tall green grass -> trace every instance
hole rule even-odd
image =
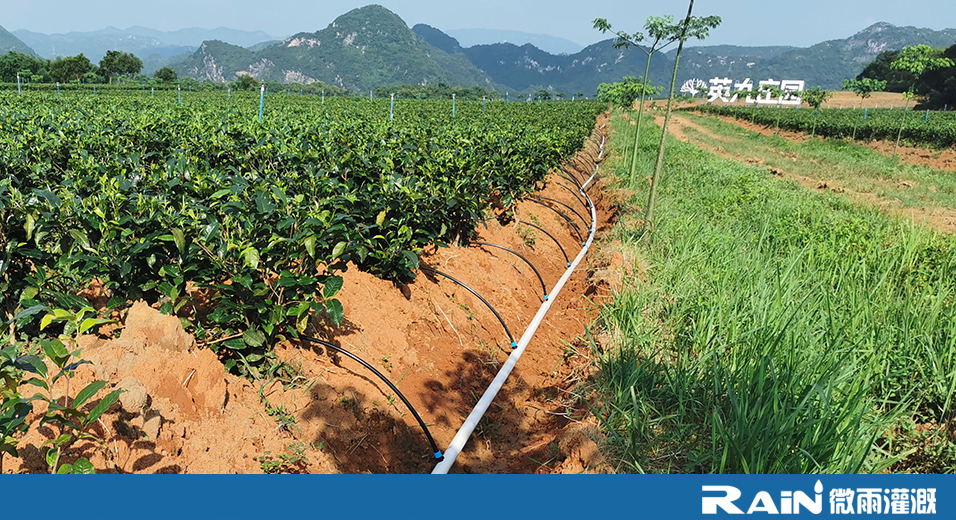
[[[956,241],[827,194],[821,194],[770,176],[766,170],[721,159],[676,140],[670,144],[661,188],[660,214],[652,247],[644,246],[638,230],[619,226],[615,234],[646,263],[647,281],[633,280],[605,309],[601,320],[617,343],[601,358],[602,419],[614,438],[622,461],[635,471],[762,473],[831,473],[881,471],[907,455],[886,444],[886,436],[902,423],[950,420],[956,375]],[[646,184],[630,185],[637,206],[646,198]],[[655,132],[649,132],[639,151],[650,155]]]

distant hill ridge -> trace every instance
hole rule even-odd
[[[561,93],[593,95],[599,83],[620,81],[623,76],[642,76],[647,55],[637,49],[614,49],[610,38],[571,54],[552,54],[530,44],[501,43],[463,46],[457,39],[436,28],[421,23],[410,29],[398,15],[381,6],[371,5],[347,12],[317,32],[300,32],[279,42],[263,32],[240,31],[224,28],[211,30],[193,29],[165,32],[139,27],[122,30],[110,27],[99,31],[48,35],[19,30],[11,34],[0,27],[0,50],[17,50],[50,58],[83,52],[95,62],[110,48],[134,53],[145,59],[145,74],[170,63],[180,74],[210,81],[231,81],[246,73],[263,80],[309,83],[319,81],[357,91],[401,84],[445,83],[465,87],[478,86],[513,92],[527,92],[545,88]],[[845,39],[829,40],[809,47],[708,45],[687,47],[682,58],[679,80],[727,77],[737,80],[803,79],[808,86],[819,85],[828,89],[839,89],[843,80],[857,76],[880,52],[920,44],[946,48],[956,43],[956,29],[935,30],[912,27],[899,27],[881,21]],[[668,85],[675,49],[653,57],[650,74],[652,84]]]
[[[240,74],[249,74],[261,80],[307,83],[318,81],[357,91],[366,91],[383,85],[445,83],[456,85],[497,87],[487,74],[480,71],[463,54],[451,54],[419,38],[400,17],[380,5],[372,5],[350,11],[339,17],[323,30],[298,33],[278,43],[253,52],[220,42],[207,42],[184,62],[174,66],[179,73],[210,81],[232,81]]]
[[[0,53],[5,54],[12,51],[30,55],[36,55],[35,51],[28,45],[0,25]]]

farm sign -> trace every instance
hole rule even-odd
[[[728,77],[720,78],[716,77],[709,80],[708,103],[722,101],[726,103],[732,103],[736,102],[741,92],[747,93],[744,101],[748,104],[771,105],[790,105],[799,106],[801,99],[797,94],[805,89],[805,80],[785,80],[779,81],[771,79],[758,82],[755,97],[754,84],[750,77],[741,82],[735,82]],[[780,91],[784,94],[779,96],[773,89]]]

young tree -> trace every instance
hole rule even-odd
[[[640,97],[642,98],[646,95],[658,95],[664,89],[661,87],[655,87],[644,81],[644,78],[636,78],[625,75],[624,81],[610,84],[606,83],[601,83],[598,87],[598,99],[603,102],[611,104],[615,106],[630,109],[633,105],[634,101]]]
[[[804,90],[801,94],[801,99],[814,109],[819,109],[823,103],[832,97],[832,91],[823,90],[820,86],[815,86]]]
[[[660,41],[679,42],[676,56],[660,143],[658,149],[658,155],[652,177],[644,224],[648,239],[652,239],[653,229],[653,214],[656,197],[656,190],[659,183],[663,162],[666,138],[676,90],[677,76],[684,43],[691,38],[701,40],[709,36],[709,30],[717,27],[722,22],[719,16],[697,17],[692,16],[694,0],[690,0],[687,14],[684,20],[676,25],[670,25],[667,19],[674,20],[670,17],[658,18],[649,18],[646,27],[655,41],[651,48],[652,51]],[[632,36],[620,31],[616,45],[626,47],[643,39],[643,35],[636,33]],[[594,20],[594,27],[603,31],[610,30],[610,25],[605,19]],[[648,71],[651,51],[646,51],[648,55]],[[633,181],[633,168],[631,176]],[[640,118],[638,124],[642,123]]]
[[[819,110],[823,103],[832,97],[832,91],[825,90],[818,86],[805,89],[801,94],[801,99],[816,111]],[[811,132],[811,136],[815,134],[815,130],[818,114],[814,113],[814,120]],[[855,129],[854,127],[854,139],[855,137]]]
[[[653,40],[650,47],[645,48],[637,45],[647,56],[647,64],[644,71],[645,80],[651,70],[651,57],[657,52],[666,48],[674,42],[678,42],[676,58],[674,64],[674,74],[671,80],[670,94],[667,101],[667,113],[664,118],[664,130],[658,150],[658,158],[654,170],[645,218],[645,229],[651,231],[651,220],[654,214],[654,204],[660,172],[664,159],[664,142],[674,100],[674,96],[677,85],[677,73],[685,41],[692,39],[704,40],[710,33],[710,29],[716,28],[721,21],[719,16],[693,17],[694,1],[695,0],[691,0],[687,10],[687,17],[679,23],[674,24],[674,17],[669,15],[662,17],[649,16],[644,24],[644,28]],[[634,183],[637,169],[637,150],[641,135],[641,125],[643,121],[645,95],[642,94],[637,116],[637,131],[634,136],[634,152],[631,158],[630,178]],[[644,35],[639,32],[631,34],[619,30],[614,46],[628,48],[644,40]],[[611,25],[605,18],[594,19],[594,28],[604,32],[611,30]]]
[[[644,27],[653,41],[649,47],[643,47],[637,44],[646,38],[640,31],[631,34],[621,31],[616,32],[617,38],[613,44],[615,48],[629,48],[633,45],[644,52],[647,56],[645,74],[642,79],[644,82],[648,78],[652,55],[662,50],[674,43],[679,38],[679,27],[674,24],[673,16],[667,15],[663,17],[648,17]],[[640,136],[646,95],[642,93],[638,111],[637,126],[632,149],[636,152]],[[611,30],[612,26],[606,19],[598,18],[593,21],[593,27],[604,33]],[[635,180],[637,154],[633,152],[629,173],[631,180]]]
[[[870,78],[859,78],[861,79],[844,80],[842,86],[844,91],[852,91],[861,97],[861,107],[862,109],[864,100],[871,96],[872,92],[881,92],[887,87],[887,80],[878,80]]]

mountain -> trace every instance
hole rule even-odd
[[[250,46],[262,41],[274,39],[262,31],[242,31],[220,27],[216,29],[187,29],[171,32],[166,32],[140,27],[131,27],[124,30],[113,27],[108,27],[102,30],[49,35],[25,30],[14,31],[15,35],[25,42],[44,58],[53,59],[59,56],[71,56],[83,53],[93,62],[97,62],[110,50],[118,50],[135,54],[143,59],[154,56],[167,59],[177,57],[185,52],[194,52],[204,40],[220,40],[243,46]]]
[[[32,48],[1,26],[0,27],[0,54],[5,54],[9,52],[14,51],[30,55],[34,55],[36,54]]]
[[[826,89],[839,89],[843,80],[857,76],[869,62],[873,61],[879,53],[888,50],[898,50],[910,45],[925,44],[935,47],[948,47],[956,43],[956,29],[935,30],[912,27],[899,27],[881,21],[848,38],[823,42],[807,48],[714,46],[694,47],[686,49],[681,62],[681,81],[697,77],[706,80],[715,77],[727,77],[738,80],[750,77],[756,82],[765,79],[804,79],[807,86],[819,85]],[[670,51],[667,56],[672,59],[677,51]]]
[[[580,52],[572,55],[552,55],[528,43],[520,47],[509,43],[481,45],[465,48],[463,52],[476,66],[487,73],[495,82],[508,86],[511,90],[520,91],[547,88],[573,95],[578,92],[593,95],[599,83],[619,81],[625,76],[643,76],[646,63],[646,54],[635,48],[627,50],[613,48],[613,40],[606,40],[587,47]],[[668,69],[672,69],[673,63],[662,57],[652,61],[650,78],[657,80],[666,77]]]
[[[853,78],[881,52],[923,43],[936,47],[948,47],[956,41],[956,29],[938,31],[877,23],[846,39],[828,41],[806,48],[784,46],[748,47],[726,45],[687,47],[682,57],[678,82],[696,78],[707,80],[716,77],[728,77],[740,82],[749,77],[756,83],[766,79],[803,79],[807,86],[820,85],[828,89],[840,88],[844,79]],[[494,81],[519,91],[543,87],[571,94],[577,92],[593,94],[599,83],[620,81],[623,76],[643,76],[647,55],[638,48],[614,49],[611,40],[605,40],[570,55],[554,55],[529,44],[521,46],[505,43],[467,47],[461,51],[479,68],[486,72]],[[653,57],[649,78],[654,85],[669,85],[676,49]],[[437,35],[430,35],[432,42]]]
[[[364,91],[383,86],[442,82],[460,86],[479,86],[513,92],[526,92],[544,88],[570,95],[580,93],[593,96],[599,83],[620,81],[625,76],[643,76],[647,55],[639,48],[615,49],[611,38],[586,47],[572,54],[551,54],[532,44],[497,43],[468,46],[441,30],[421,23],[410,30],[401,18],[381,6],[372,5],[348,12],[320,31],[298,33],[278,43],[247,48],[210,40],[176,67],[180,74],[215,81],[230,81],[243,72],[264,80],[310,82],[318,80],[352,90]],[[831,90],[840,87],[844,79],[856,77],[880,52],[923,43],[936,47],[947,47],[956,42],[956,28],[939,31],[877,23],[846,39],[826,41],[807,48],[784,46],[747,47],[726,45],[688,47],[682,57],[679,80],[727,77],[737,81],[775,79],[805,80],[807,86],[819,85]],[[648,77],[654,85],[669,85],[675,51],[655,54]]]
[[[244,47],[250,47],[265,41],[274,41],[274,37],[262,31],[247,31],[221,27],[214,29],[188,28],[170,32],[165,32],[138,26],[127,28],[126,33],[157,39],[167,45],[197,47],[204,41],[217,40]]]
[[[463,50],[457,39],[452,37],[438,29],[425,24],[417,24],[412,29],[420,39],[449,54],[459,54]]]
[[[563,38],[542,34],[534,34],[517,31],[481,29],[462,29],[447,32],[453,37],[464,47],[497,43],[510,43],[520,46],[527,44],[531,44],[542,50],[554,54],[573,54],[581,51],[584,46]]]
[[[326,28],[313,33],[303,32],[255,52],[219,42],[207,42],[185,62],[175,67],[180,74],[213,81],[232,81],[242,72],[262,80],[309,83],[319,81],[353,90],[365,91],[381,86],[408,84],[446,83],[454,85],[495,87],[490,78],[478,69],[462,54],[449,54],[418,37],[400,17],[381,6],[371,5],[350,11],[339,17]]]
[[[230,44],[216,40],[204,42],[196,52],[188,56],[186,60],[172,66],[179,74],[219,83],[235,80],[235,71],[244,70],[254,61],[255,53],[240,46]]]

